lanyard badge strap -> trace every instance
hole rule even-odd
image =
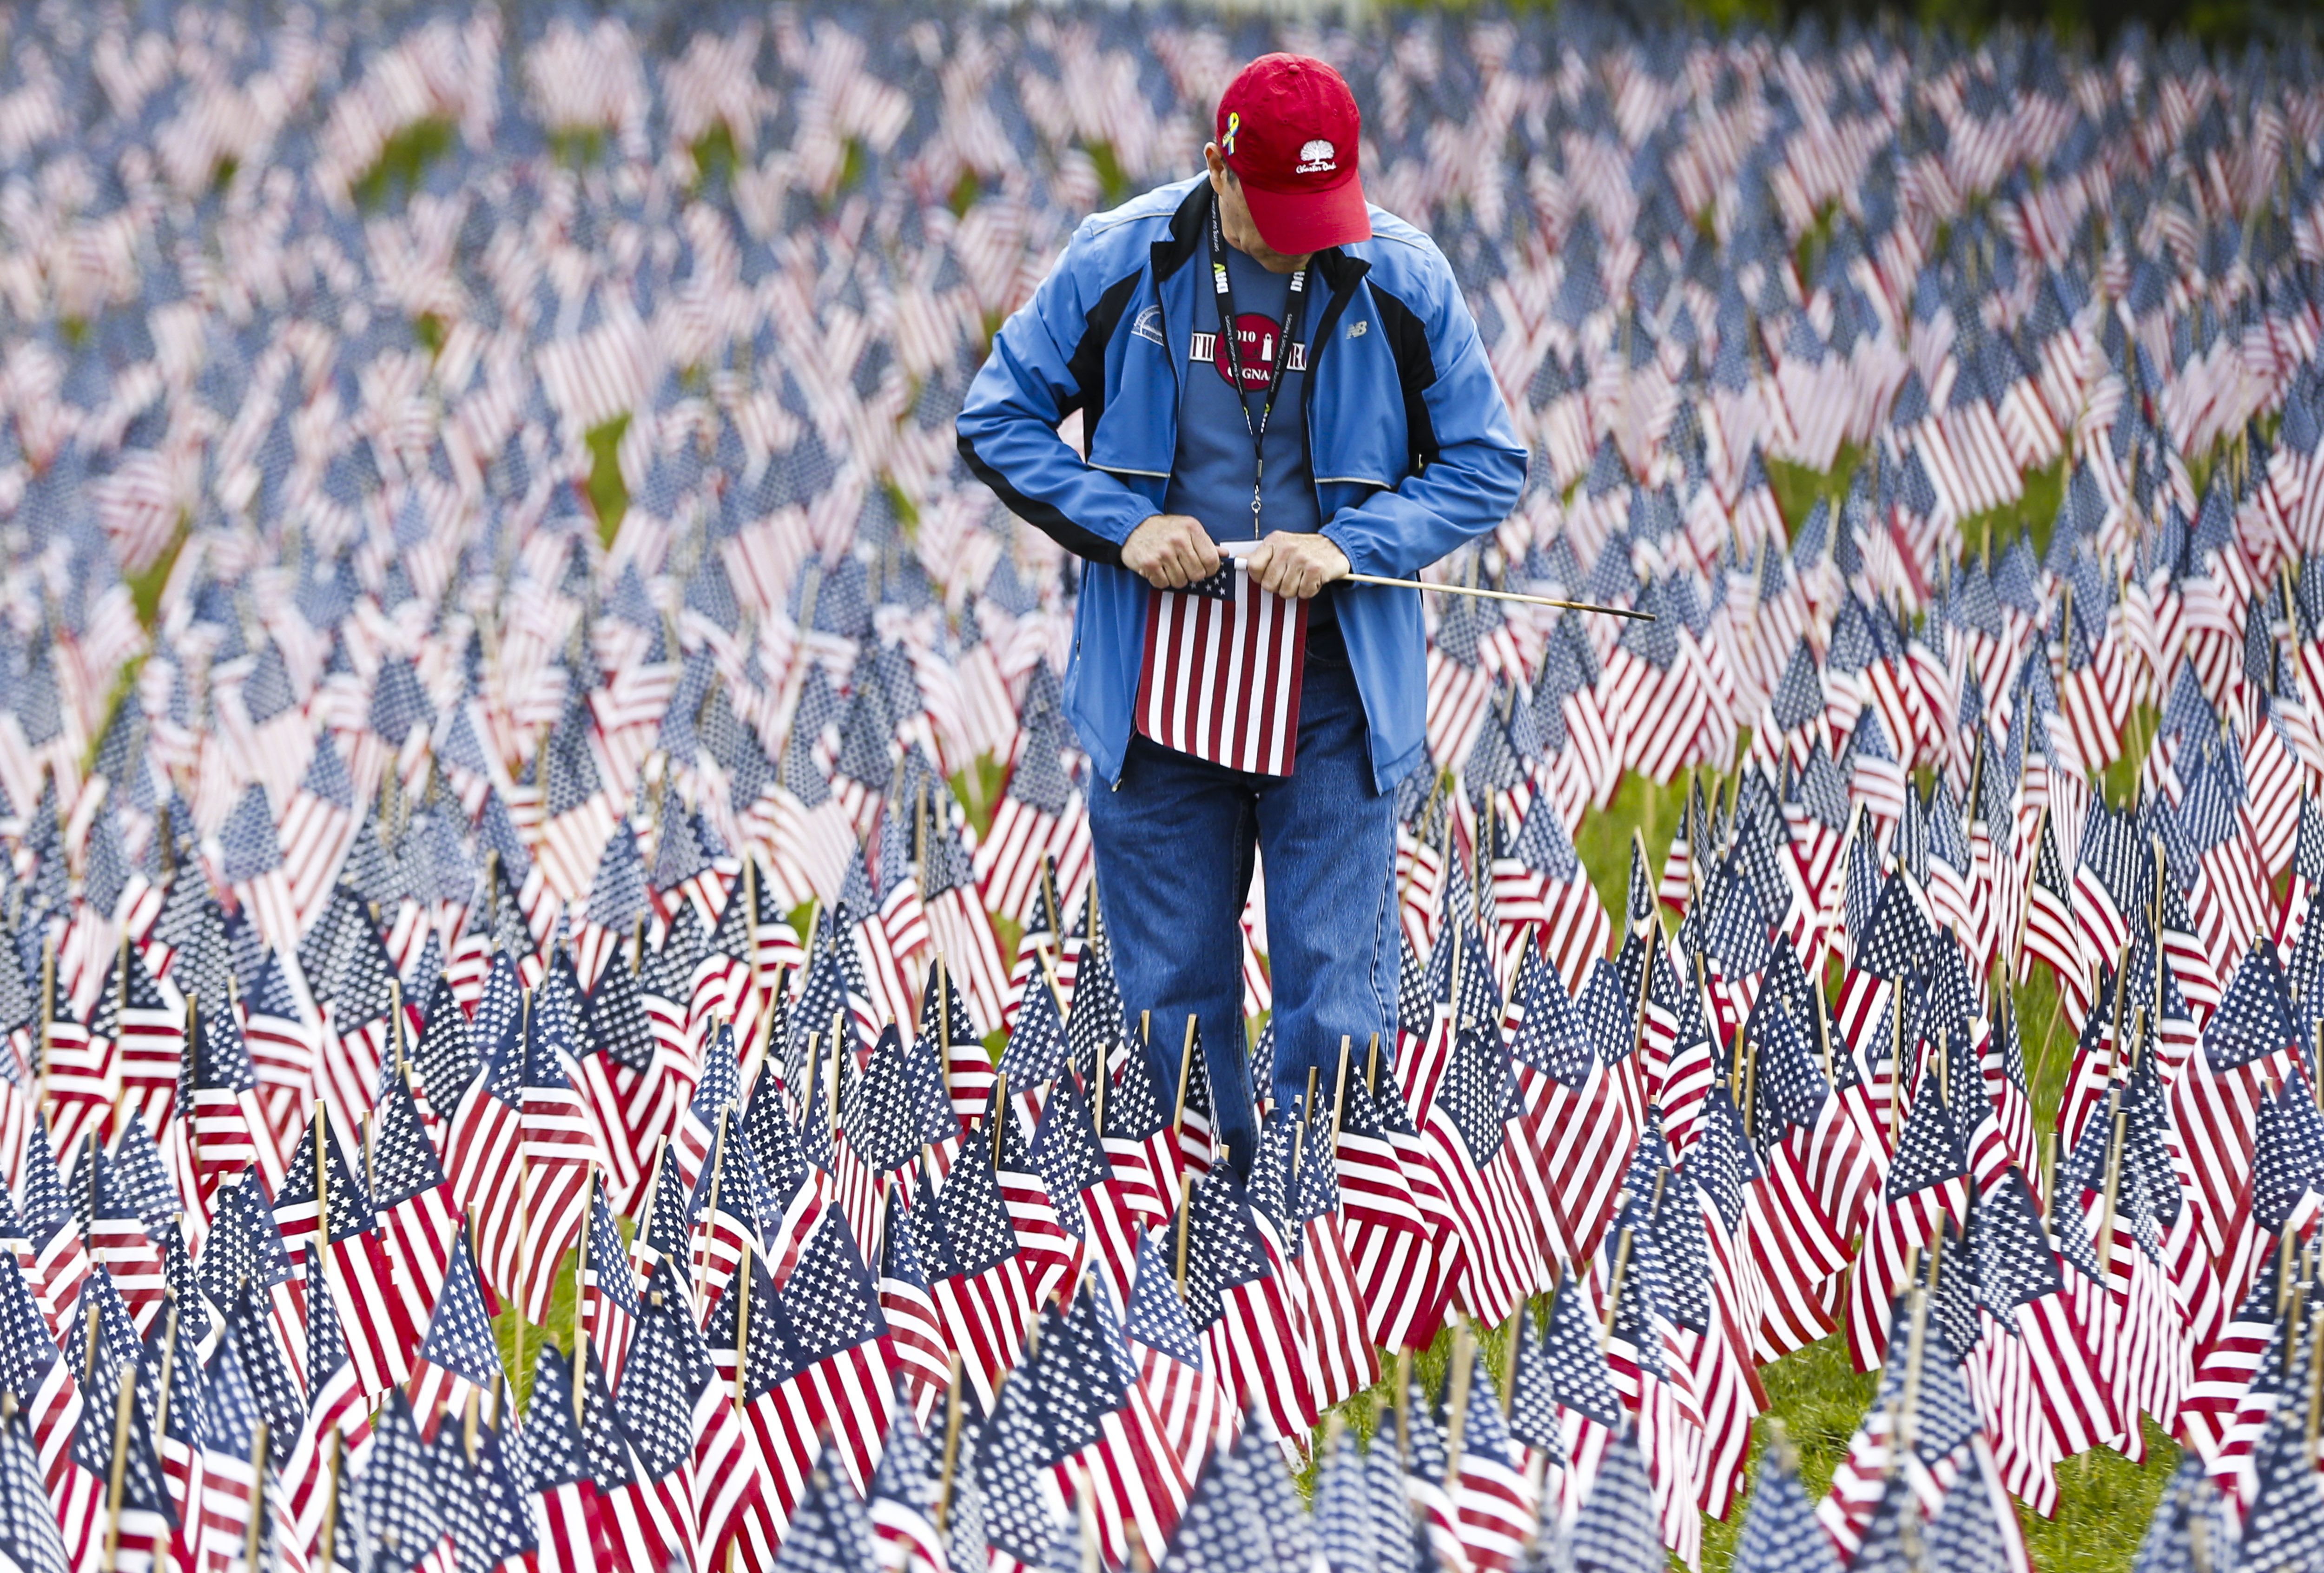
[[[1253,444],[1254,475],[1251,505],[1254,540],[1260,535],[1265,435],[1286,368],[1298,340],[1305,304],[1305,266],[1297,270],[1290,276],[1288,301],[1259,417],[1254,423],[1249,406],[1239,339],[1239,323],[1217,206],[1214,200],[1210,227],[1213,274],[1220,319],[1220,336],[1238,403]]]

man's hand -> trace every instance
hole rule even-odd
[[[1248,570],[1259,588],[1292,598],[1310,598],[1326,585],[1349,574],[1351,566],[1339,547],[1321,533],[1279,532],[1268,535],[1245,560]]]
[[[1155,514],[1136,527],[1121,549],[1121,565],[1144,578],[1156,588],[1182,588],[1216,573],[1222,557],[1202,523],[1187,515]]]

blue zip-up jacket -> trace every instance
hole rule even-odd
[[[1002,326],[958,417],[958,447],[967,465],[1014,512],[1087,560],[1064,693],[1066,710],[1105,781],[1118,782],[1130,735],[1142,655],[1148,586],[1120,564],[1122,543],[1162,507],[1176,449],[1182,363],[1207,283],[1207,231],[1214,193],[1201,175],[1084,220],[1032,299]],[[1499,524],[1517,501],[1527,464],[1472,319],[1442,252],[1413,227],[1374,206],[1370,240],[1316,254],[1312,346],[1304,387],[1305,426],[1324,531],[1358,573],[1406,578]],[[1344,584],[1333,588],[1338,620],[1364,703],[1376,787],[1388,791],[1425,758],[1425,641],[1418,591]],[[1057,436],[1057,425],[1074,410],[1083,412],[1086,461]]]

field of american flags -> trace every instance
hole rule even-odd
[[[2146,1566],[2302,1566],[2324,1512],[2316,1463],[2324,852],[2324,85],[2300,48],[2214,57],[2185,40],[1643,32],[1606,15],[1376,18],[1341,31],[1149,13],[383,7],[327,18],[187,6],[13,16],[0,70],[0,1551],[50,1570],[965,1568],[1120,1566],[1403,1568],[1415,1535],[1442,1567],[2003,1568]],[[1065,695],[1076,571],[962,471],[950,424],[991,335],[1085,215],[1191,166],[1224,74],[1276,42],[1329,53],[1366,107],[1368,189],[1444,246],[1536,461],[1517,513],[1436,574],[1651,610],[1624,626],[1429,598],[1430,766],[1400,789],[1397,1018],[1309,1097],[1270,1109],[1249,1177],[1212,1162],[1213,1092],[1117,985]],[[1240,937],[1252,1052],[1269,1043],[1264,907]]]

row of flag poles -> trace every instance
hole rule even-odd
[[[2305,1567],[2317,1544],[2324,986],[2324,98],[2310,56],[2127,38],[2096,58],[2033,37],[1648,35],[1580,6],[1521,20],[1411,15],[1314,36],[1147,14],[631,6],[257,16],[192,4],[16,18],[0,72],[0,1554],[27,1573],[989,1573],[1164,1566],[1381,1573],[1700,1565],[1705,1518],[1738,1515],[1742,1569],[2026,1568],[2018,1511],[2052,1513],[2068,1459],[2179,1444],[2143,1566]],[[1077,568],[966,475],[951,427],[990,336],[1090,211],[1195,167],[1220,89],[1240,60],[1283,42],[1331,55],[1366,110],[1366,190],[1443,246],[1535,460],[1518,510],[1433,576],[1653,614],[1622,621],[1428,597],[1428,764],[1397,788],[1397,1004],[1221,1162],[1203,1045],[1121,992],[1089,844],[1090,767],[1065,713]],[[1766,1417],[1766,1365],[1825,1338],[1880,1380],[1827,1494],[1812,1499]],[[1253,1085],[1274,1088],[1263,868],[1239,928]],[[1645,782],[1683,809],[1621,858],[1603,829]]]

